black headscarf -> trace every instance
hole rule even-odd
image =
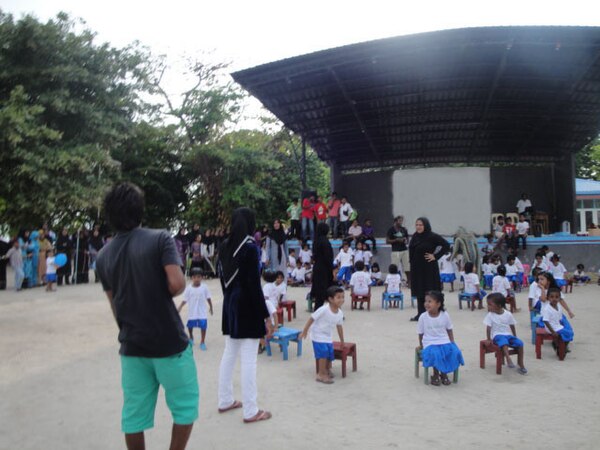
[[[280,264],[283,256],[282,252],[281,247],[286,241],[286,236],[282,225],[280,221],[279,222],[280,226],[278,230],[273,226],[272,230],[269,233],[269,237],[277,243],[278,252],[277,255],[278,260],[278,264]]]
[[[331,263],[333,260],[333,250],[329,241],[328,236],[329,231],[329,227],[326,223],[322,222],[317,224],[315,235],[315,240],[313,246],[313,254],[315,257],[315,263],[317,258],[323,256],[323,257],[331,259]]]
[[[424,217],[420,217],[415,220],[420,221],[424,224],[424,231],[421,233],[414,232],[410,241],[409,247],[415,247],[425,240],[429,238],[432,233],[432,228],[430,223],[428,219]]]
[[[224,240],[219,249],[219,261],[218,263],[222,277],[223,282],[226,288],[234,280],[239,270],[239,251],[244,243],[248,241],[254,243],[253,235],[255,227],[255,212],[247,207],[242,207],[235,210],[232,215],[231,227],[231,231],[228,238]]]

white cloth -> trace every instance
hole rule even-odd
[[[309,250],[301,250],[299,255],[300,261],[303,263],[301,264],[310,263],[312,259],[312,252],[309,248]]]
[[[363,261],[364,263],[364,251],[362,250],[355,250],[354,253],[354,263],[358,262],[359,261]]]
[[[483,275],[492,275],[493,273],[493,269],[496,268],[492,265],[487,263],[483,263],[482,266]]]
[[[534,281],[530,286],[529,289],[528,298],[533,300],[532,301],[532,307],[540,299],[542,292],[542,290],[538,283]]]
[[[221,410],[232,405],[234,401],[233,390],[233,371],[239,355],[241,355],[241,383],[243,410],[243,415],[244,419],[249,419],[258,414],[256,374],[259,339],[233,339],[226,335],[225,340],[225,347],[221,361],[219,373],[218,400],[218,406]]]
[[[524,272],[524,268],[522,263],[518,257],[515,257],[515,261],[514,263],[517,268],[517,272],[521,272],[522,273]]]
[[[187,286],[184,292],[183,299],[187,303],[188,313],[188,320],[202,320],[207,319],[207,300],[211,298],[210,292],[207,286],[203,283],[196,287],[191,284]]]
[[[269,315],[270,320],[273,326],[277,322],[273,316],[277,312],[277,308],[275,307],[271,301],[265,300],[265,302]]]
[[[353,287],[353,293],[357,295],[367,295],[369,292],[369,287],[371,280],[368,272],[362,271],[358,271],[353,273],[350,280],[349,284]]]
[[[500,265],[501,264],[490,264],[490,266],[492,270],[492,274],[497,274],[497,270]]]
[[[363,258],[365,265],[369,265],[371,260],[373,256],[372,252],[370,250],[366,250],[364,251],[363,252]]]
[[[511,264],[513,265],[509,264],[505,265],[506,271],[506,276],[511,276],[516,275],[517,271],[517,267],[515,263]]]
[[[531,267],[531,271],[532,273],[535,268],[539,268],[546,272],[548,271],[548,266],[544,261],[543,259],[538,264],[537,260],[535,261],[534,261]]]
[[[480,283],[478,275],[474,273],[470,273],[463,276],[464,282],[464,287],[465,285],[464,292],[467,294],[474,294],[479,293],[480,287]]]
[[[381,271],[377,271],[377,272],[370,271],[370,276],[372,280],[376,281],[380,281],[382,278],[382,273]]]
[[[520,214],[525,212],[527,207],[532,207],[532,204],[530,200],[528,199],[525,200],[521,199],[517,202],[517,204],[516,205],[518,213]]]
[[[564,279],[564,275],[567,271],[563,264],[559,261],[557,265],[551,264],[549,268],[549,270],[552,274],[555,279],[556,280],[560,279]]]
[[[332,343],[333,339],[332,332],[334,327],[338,325],[342,325],[344,317],[341,308],[335,314],[331,309],[329,303],[325,303],[325,304],[312,313],[311,317],[314,321],[311,327],[310,332],[311,340],[315,342],[324,343]]]
[[[279,300],[278,289],[274,282],[266,283],[263,287],[263,294],[266,302],[271,304],[276,309],[278,306]]]
[[[56,274],[57,268],[55,262],[55,256],[51,256],[46,258],[46,274],[53,275],[51,274]]]
[[[446,311],[441,311],[437,317],[431,317],[427,311],[419,317],[417,328],[418,334],[423,335],[423,347],[425,348],[431,345],[441,345],[451,343],[448,334],[448,330],[452,330],[453,327],[451,322],[450,317]]]
[[[279,284],[280,285],[275,284],[277,291],[277,298],[281,300],[282,301],[286,300],[287,292],[287,286],[285,282],[283,282]]]
[[[560,303],[557,303],[557,309],[553,308],[548,300],[542,304],[541,311],[542,318],[544,322],[548,322],[554,331],[557,332],[563,329],[564,327],[560,322],[563,316],[563,309]]]
[[[290,255],[288,257],[288,266],[291,272],[296,266],[296,259],[294,256]]]
[[[340,222],[344,222],[348,221],[351,214],[352,214],[353,210],[352,206],[347,202],[346,203],[341,205],[339,210],[339,214]]]
[[[554,252],[550,251],[548,251],[545,255],[543,261],[544,259],[544,261],[548,267],[549,270],[550,268],[553,264],[551,260],[551,259],[554,255]]]
[[[513,316],[509,311],[503,310],[502,314],[499,314],[491,312],[487,313],[483,321],[484,325],[491,327],[491,335],[492,339],[497,335],[513,335],[512,331],[510,327],[512,324],[514,327],[517,323]]]
[[[516,223],[517,234],[522,235],[522,236],[527,235],[530,227],[528,222],[527,221],[523,221],[523,222],[520,221]]]
[[[306,270],[304,267],[299,267],[301,268],[296,267],[292,272],[291,277],[297,282],[303,283],[305,282]]]
[[[401,280],[401,276],[398,272],[397,274],[389,274],[386,276],[385,283],[383,284],[387,285],[386,293],[387,292],[393,294],[401,293],[400,292]]]
[[[353,253],[351,249],[350,250],[349,248],[347,252],[342,249],[338,254],[336,258],[339,267],[349,267],[353,266]]]
[[[510,283],[506,277],[500,275],[496,275],[493,279],[492,286],[492,292],[496,293],[500,293],[506,297],[511,287]]]
[[[454,274],[456,269],[455,265],[451,258],[451,254],[447,254],[449,255],[442,256],[439,261],[439,266],[440,274]]]

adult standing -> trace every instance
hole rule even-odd
[[[99,227],[95,227],[90,238],[88,246],[90,261],[90,267],[94,272],[95,278],[95,282],[99,282],[99,279],[97,271],[96,266],[97,255],[104,245],[103,239],[100,233]]]
[[[438,264],[437,260],[445,254],[449,252],[450,247],[447,241],[441,236],[433,232],[429,220],[424,217],[419,217],[415,223],[415,232],[410,240],[409,249],[409,254],[411,269],[411,295],[417,298],[418,310],[418,314],[409,320],[416,322],[425,311],[425,296],[426,292],[433,290],[441,291],[441,284]]]
[[[11,247],[10,247],[9,243],[4,240],[5,239],[0,238],[0,290],[5,290],[7,286],[6,273],[6,269],[8,262],[8,260],[2,257],[7,254]]]
[[[334,284],[333,275],[333,263],[334,259],[333,250],[328,238],[329,226],[324,223],[318,223],[316,230],[315,242],[313,246],[313,254],[314,262],[312,278],[312,285],[310,295],[315,301],[315,310],[321,307],[327,298],[327,289]]]
[[[528,215],[530,212],[532,207],[532,203],[530,199],[528,197],[526,193],[522,193],[521,197],[517,203],[516,206],[518,214]]]
[[[292,200],[292,202],[286,211],[289,219],[290,219],[290,229],[289,238],[302,239],[302,233],[300,221],[302,209],[297,198]]]
[[[153,426],[154,412],[160,385],[162,385],[173,420],[170,449],[185,449],[198,413],[199,392],[196,368],[191,346],[172,298],[184,292],[185,278],[180,268],[181,262],[174,241],[166,231],[141,228],[144,209],[143,193],[137,186],[125,182],[113,188],[106,196],[104,202],[105,215],[109,223],[117,232],[113,239],[100,251],[97,260],[97,270],[119,329],[119,335],[124,401],[122,413],[122,427],[128,449],[145,449],[144,431]]]
[[[234,211],[230,236],[223,243],[219,251],[218,271],[223,291],[222,331],[225,338],[225,347],[220,366],[219,376],[218,403],[219,412],[225,412],[243,407],[244,422],[249,423],[266,420],[272,417],[270,412],[258,409],[257,402],[256,369],[259,340],[272,332],[270,321],[266,320],[269,316],[261,286],[259,269],[260,257],[252,237],[255,227],[255,213],[248,208],[239,208]],[[241,378],[243,403],[233,399],[233,372],[238,356],[241,360]]]
[[[47,237],[44,230],[40,229],[38,233],[38,264],[37,269],[38,273],[37,276],[38,284],[46,284],[45,278],[46,276],[46,260],[48,251],[53,248],[51,242]]]
[[[346,196],[342,197],[339,212],[339,216],[340,224],[342,232],[342,238],[345,238],[348,234],[348,230],[350,226],[350,217],[354,211],[352,207],[348,202]]]
[[[303,199],[302,204],[302,210],[301,214],[302,220],[302,229],[303,239],[305,240],[314,239],[314,221],[315,213],[314,209],[315,205],[315,197],[312,193],[311,195]]]
[[[332,192],[331,196],[327,202],[328,216],[327,223],[334,239],[337,239],[338,235],[339,223],[339,211],[341,204],[340,200],[337,197],[337,192]]]
[[[65,264],[57,269],[57,285],[60,286],[63,284],[63,278],[67,285],[70,285],[70,280],[72,268],[72,262],[73,242],[66,227],[64,227],[56,240],[56,249],[57,253],[65,254],[67,261]]]
[[[89,283],[89,235],[88,231],[85,227],[79,230],[76,245],[77,248],[76,253],[76,284]]]
[[[286,275],[288,258],[287,260],[288,251],[286,235],[280,220],[275,218],[272,230],[271,230],[266,241],[267,258],[268,258],[267,264],[269,268],[274,271],[281,271]]]
[[[411,272],[411,263],[409,257],[408,245],[409,237],[407,229],[403,225],[404,217],[400,215],[394,218],[393,226],[387,231],[386,238],[386,243],[391,245],[391,262],[397,266],[399,270],[404,271],[409,288],[411,284],[410,274]]]

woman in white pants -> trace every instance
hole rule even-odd
[[[255,216],[253,211],[247,208],[239,208],[234,211],[232,218],[231,235],[224,241],[219,250],[218,270],[224,296],[222,323],[222,331],[225,336],[225,348],[221,362],[219,375],[218,406],[220,414],[243,407],[244,423],[251,423],[271,418],[271,412],[258,409],[257,402],[256,369],[259,339],[272,333],[270,321],[266,321],[269,315],[261,288],[259,267],[260,261],[258,250],[252,237],[255,227]],[[239,355],[241,358],[241,372],[242,402],[235,400],[233,394],[233,371]]]

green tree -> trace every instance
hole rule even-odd
[[[581,178],[588,179],[600,180],[600,137],[597,138],[581,150],[576,156],[576,176]]]
[[[116,49],[106,44],[95,44],[95,34],[88,30],[78,31],[79,26],[63,13],[44,24],[29,15],[17,21],[0,10],[0,114],[0,148],[3,170],[11,175],[0,177],[0,196],[7,205],[0,213],[0,221],[14,225],[38,225],[45,220],[72,220],[75,216],[96,218],[106,183],[118,177],[118,166],[111,157],[111,152],[119,147],[128,136],[141,103],[138,95],[148,68],[148,55],[136,47]]]

